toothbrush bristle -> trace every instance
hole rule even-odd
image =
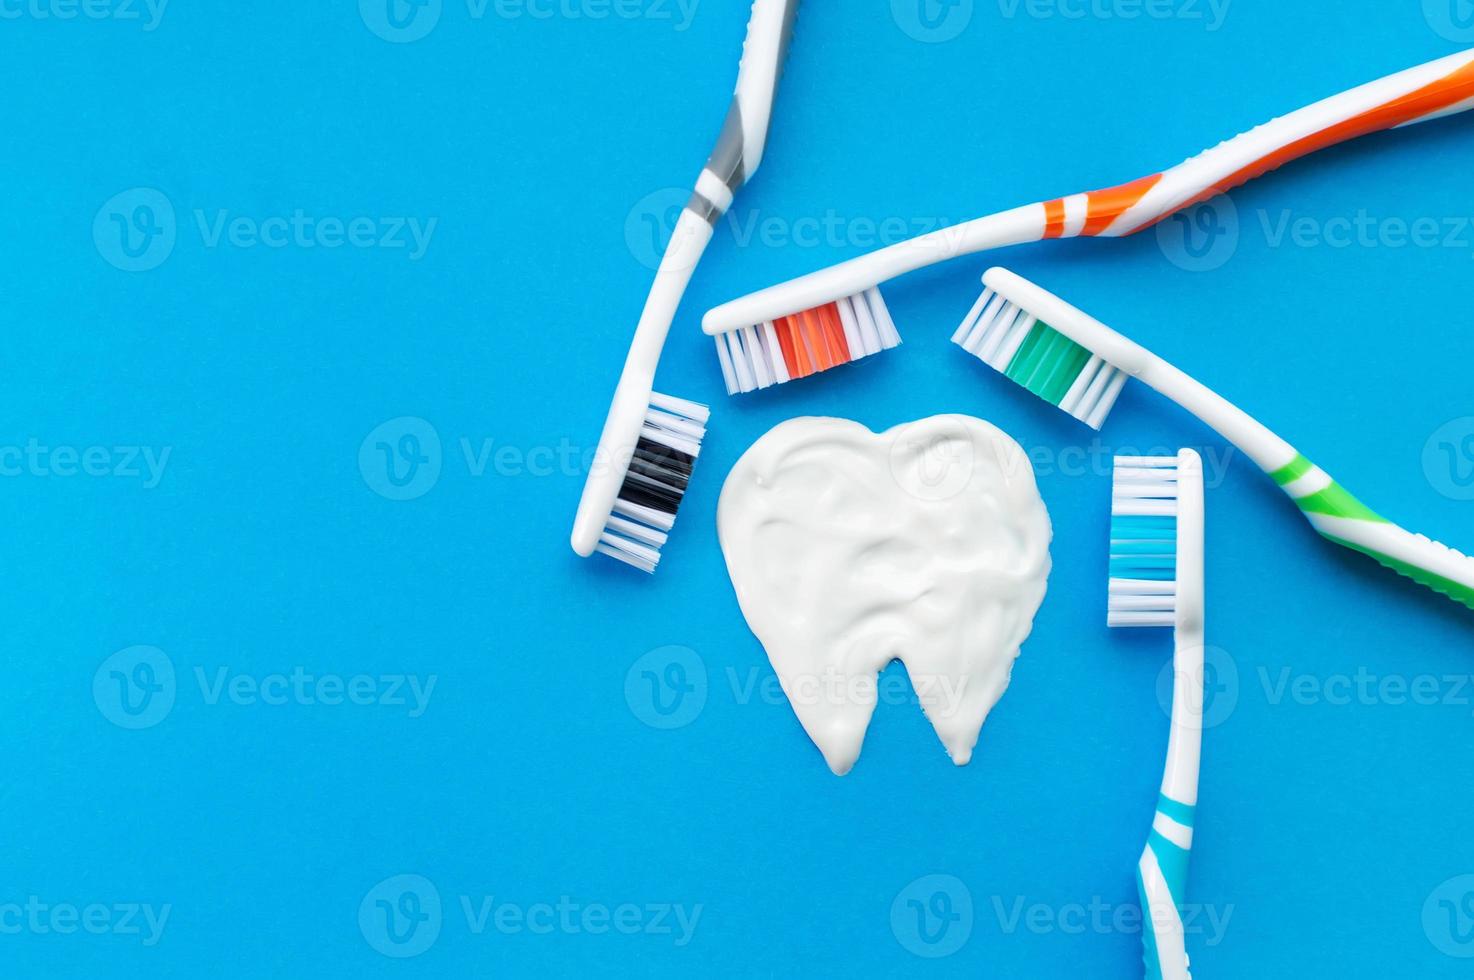
[[[728,394],[746,393],[816,374],[897,346],[902,342],[878,289],[872,288],[862,293],[778,319],[721,334],[714,337]]]
[[[1115,458],[1111,529],[1108,622],[1109,627],[1173,627],[1176,622],[1176,585],[1178,490],[1178,457],[1124,457]]]
[[[693,471],[710,414],[707,406],[654,392],[624,481],[596,550],[651,574],[655,571]]]
[[[953,342],[1011,380],[1099,431],[1129,378],[1126,374],[1045,324],[1017,304],[987,288],[953,336]]]

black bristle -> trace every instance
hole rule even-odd
[[[660,511],[672,515],[677,512],[683,493],[654,483],[631,473],[626,479],[619,493],[619,498],[630,503]]]
[[[689,476],[694,467],[695,457],[657,442],[641,437],[636,448],[635,457],[648,460],[681,472]]]
[[[686,490],[689,484],[690,470],[684,472],[672,469],[658,462],[637,457],[631,461],[629,472],[636,473],[658,483],[666,484],[682,492]]]
[[[674,522],[694,470],[695,455],[674,446],[698,450],[708,413],[704,406],[660,395],[652,395],[652,403],[631,458],[611,515],[596,550],[647,572],[654,572],[660,560],[660,551]]]

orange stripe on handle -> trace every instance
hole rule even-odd
[[[1159,173],[1118,186],[1088,193],[1087,219],[1082,234],[1086,236],[1096,236],[1102,234],[1123,214],[1138,203],[1164,176]]]
[[[1470,63],[1444,78],[1391,102],[1288,145],[1224,179],[1192,203],[1197,203],[1239,186],[1255,178],[1311,153],[1371,133],[1397,127],[1474,97],[1474,63]]]
[[[1045,202],[1046,218],[1046,229],[1044,235],[1045,240],[1063,237],[1065,219],[1065,205],[1062,198]]]
[[[1394,128],[1451,107],[1474,97],[1474,61],[1442,79],[1388,103],[1287,145],[1225,178],[1170,213],[1177,213],[1242,185],[1256,178],[1312,153],[1371,133]],[[1126,233],[1134,233],[1151,227],[1168,217],[1169,212]]]

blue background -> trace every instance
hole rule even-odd
[[[163,937],[0,932],[0,972],[9,977],[701,975],[1138,977],[1140,939],[1129,929],[1009,926],[1019,901],[1070,927],[1072,907],[1134,905],[1133,869],[1150,817],[1168,728],[1156,692],[1168,638],[1109,635],[1103,607],[1109,468],[1068,471],[1059,450],[1091,448],[1091,433],[965,358],[946,341],[996,256],[956,260],[886,289],[906,347],[815,380],[729,401],[698,317],[713,304],[867,250],[866,221],[956,219],[1142,176],[1300,104],[1458,49],[1436,5],[1234,2],[1215,31],[1205,6],[1137,19],[979,1],[944,23],[957,37],[925,44],[905,3],[805,3],[765,162],[699,269],[662,362],[661,389],[716,406],[700,469],[658,577],[572,557],[565,542],[583,477],[545,452],[592,448],[649,279],[647,221],[697,174],[730,97],[747,5],[703,0],[692,19],[647,2],[639,18],[484,13],[449,0],[424,38],[401,44],[376,34],[373,3],[172,4],[152,31],[139,21],[21,16],[0,23],[4,177],[0,445],[172,449],[163,480],[68,475],[41,463],[0,479],[9,559],[0,575],[6,685],[0,686],[0,903],[170,905]],[[1439,912],[1474,866],[1468,823],[1472,690],[1441,678],[1471,673],[1470,613],[1320,542],[1266,479],[1238,458],[1209,497],[1210,640],[1219,650],[1218,725],[1207,733],[1191,898],[1232,916],[1224,935],[1192,937],[1195,976],[1467,976],[1471,920]],[[954,769],[914,706],[882,706],[853,775],[833,778],[782,700],[742,694],[770,668],[739,614],[715,539],[714,510],[723,477],[745,448],[783,418],[834,413],[880,428],[941,412],[976,413],[1034,450],[1057,531],[1050,596],[970,767]],[[1458,118],[1332,150],[1237,191],[1238,245],[1217,269],[1185,270],[1155,236],[1022,247],[1001,258],[1181,364],[1271,423],[1369,503],[1416,529],[1469,548],[1474,504],[1422,451],[1444,423],[1469,416],[1471,230],[1455,247],[1302,247],[1269,239],[1281,216],[1469,219],[1470,120]],[[703,907],[694,936],[473,931],[460,899]],[[207,244],[196,213],[262,220],[300,210],[311,217],[439,219],[427,249]],[[299,667],[315,675],[435,675],[428,709],[207,698],[195,672],[261,679]],[[378,883],[404,873],[431,881],[443,905],[440,936],[417,958],[394,959],[359,905]],[[103,661],[137,645],[155,646],[175,669],[173,708],[141,731],[118,726]],[[1434,675],[1454,705],[1272,697],[1284,669],[1319,683],[1364,669],[1376,677]],[[1220,443],[1146,391],[1130,391],[1100,438],[1105,451]],[[891,904],[925,875],[952,875],[947,898],[974,911],[961,948],[938,960]],[[439,437],[441,471],[415,500],[397,501],[365,438],[406,415],[410,434]],[[135,215],[134,188],[156,188],[173,208],[174,248],[150,271],[127,272],[109,214]],[[661,730],[633,664],[670,644],[695,651],[689,725]],[[461,444],[510,450],[475,475]],[[842,233],[814,242],[798,222],[833,215]]]

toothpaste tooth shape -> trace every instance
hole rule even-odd
[[[718,530],[726,562],[743,614],[766,651],[797,716],[835,774],[844,776],[855,764],[876,704],[879,672],[895,659],[902,660],[922,708],[955,765],[968,765],[984,721],[1009,685],[1013,665],[1046,593],[1052,528],[1026,453],[1010,436],[978,418],[946,414],[875,433],[853,421],[799,417],[767,432],[738,462],[724,485],[718,508]]]

